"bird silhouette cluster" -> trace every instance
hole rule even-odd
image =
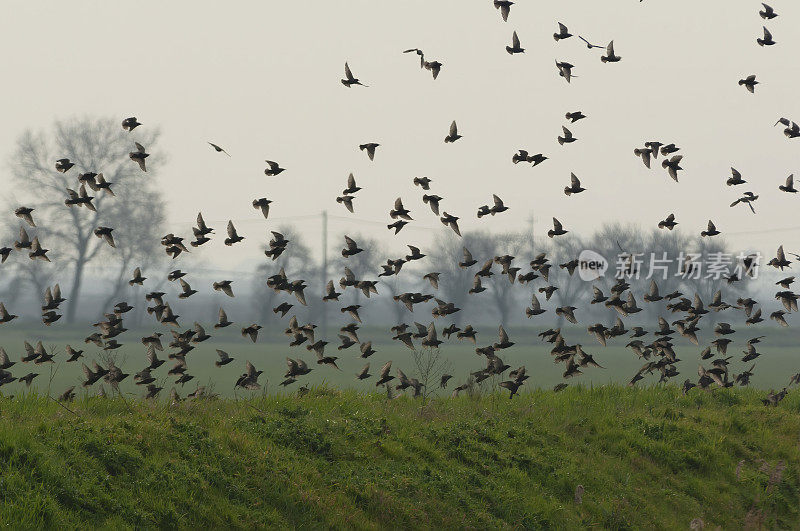
[[[703,317],[712,312],[743,312],[748,326],[764,321],[759,302],[748,297],[726,302],[720,289],[706,305],[697,293],[692,299],[678,291],[662,295],[655,279],[641,298],[647,304],[665,304],[663,310],[681,316],[670,322],[662,315],[651,332],[638,325],[627,330],[624,319],[643,310],[623,274],[606,294],[596,285],[589,305],[602,305],[619,313],[613,327],[595,323],[587,327],[588,334],[600,345],[630,334],[626,347],[645,363],[630,379],[631,387],[648,375],[657,375],[662,383],[677,377],[676,335],[699,347],[698,333]],[[454,388],[453,395],[496,375],[512,398],[529,378],[525,365],[514,369],[502,360],[503,350],[515,345],[501,323],[496,340],[479,344],[474,326],[449,324],[437,332],[436,320],[459,312],[461,308],[433,294],[408,292],[394,295],[394,302],[414,311],[414,306],[434,301],[431,323],[402,324],[391,327],[391,338],[412,350],[439,348],[446,340],[469,341],[486,365],[466,375],[465,381]],[[144,349],[143,366],[132,378],[145,389],[144,397],[155,398],[163,388],[157,386],[157,371],[163,371],[165,347],[173,366],[166,373],[182,386],[194,378],[190,371],[191,350],[213,337],[198,323],[184,330],[164,291],[145,291],[146,274],[137,266],[128,283],[139,288],[148,313],[161,325],[171,327],[170,340],[160,331],[140,339]],[[579,324],[581,309],[568,305],[545,310],[536,293],[548,301],[559,288],[549,280],[551,261],[545,252],[532,258],[526,271],[515,256],[475,257],[465,246],[458,266],[475,274],[470,296],[486,291],[481,282],[495,274],[526,288],[539,279],[543,284],[534,288],[525,314],[531,321],[551,312],[573,324]],[[712,329],[716,338],[702,349],[696,378],[683,381],[682,390],[748,385],[756,364],[735,374],[728,370],[733,356],[727,356],[734,328],[728,322],[717,322]],[[289,346],[305,345],[320,367],[313,369],[302,359],[286,358],[285,387],[297,382],[314,370],[339,370],[336,356],[331,354],[328,342],[315,336],[316,325],[290,317],[285,331]],[[551,344],[553,360],[563,365],[563,380],[603,367],[581,343],[569,343],[559,327],[540,332],[541,339]],[[0,261],[5,262],[13,252],[26,253],[31,260],[51,261],[38,235],[30,237],[28,230],[36,229],[35,208],[21,205],[13,213],[25,223],[13,245],[0,248]],[[98,194],[116,195],[102,173],[88,172],[77,174],[75,188],[66,188],[65,208],[96,210],[93,201]],[[134,308],[125,301],[117,303],[84,341],[108,352],[123,346],[117,338],[126,331],[123,316]],[[353,320],[339,329],[337,353],[355,347],[356,354],[366,360],[376,352],[372,341],[360,339],[361,305],[341,306],[340,311]],[[662,167],[678,183],[683,156],[675,143],[648,141],[633,150],[647,168],[662,155]],[[171,233],[160,239],[166,254],[173,260],[190,251],[184,242],[196,249],[210,242],[216,233],[198,212],[191,240]],[[378,281],[358,277],[346,266],[338,283],[327,281],[322,301],[335,304],[347,289],[360,291],[367,298],[378,293]],[[95,360],[83,367],[85,389],[98,385],[98,394],[105,395],[103,381],[115,389],[128,375],[110,361],[102,365]],[[375,385],[420,395],[424,384],[387,361],[375,376]],[[415,176],[412,183],[423,190],[422,200],[446,228],[460,237],[459,217],[440,209],[443,197],[430,192],[433,179]],[[306,279],[293,279],[282,269],[265,280],[273,291],[293,295],[299,305],[306,305]],[[778,282],[782,289],[774,295],[785,308],[771,313],[768,317],[786,328],[786,314],[796,312],[798,295],[789,290],[795,277],[788,277]],[[15,361],[0,347],[0,387],[17,382],[30,386],[37,372],[15,373]],[[59,307],[65,300],[58,284],[47,288],[40,318],[47,327],[60,320]],[[377,277],[399,276],[404,265],[426,258],[422,249],[408,244],[409,254],[388,260]],[[396,234],[415,219],[398,196],[388,214],[391,221],[386,228]],[[37,366],[54,361],[55,352],[48,352],[40,340],[35,346],[26,341],[21,362]],[[246,360],[243,371],[234,384],[236,388],[259,390],[262,371]],[[360,188],[351,172],[341,195],[334,200],[353,214]],[[613,39],[603,48],[578,35],[591,53],[594,48],[605,50],[598,60],[610,66],[623,60],[616,52]],[[274,230],[264,256],[274,261],[293,243]],[[421,69],[429,71],[436,81],[445,65],[438,60],[428,60],[422,49],[412,48],[403,52],[418,55]],[[176,268],[167,277],[180,286],[179,299],[187,299],[198,293],[185,279],[186,273]],[[510,208],[495,194],[490,203],[478,207],[477,218],[500,215]],[[512,163],[539,166],[549,158],[520,148],[512,157]],[[149,154],[143,144],[135,141],[128,158],[146,173]],[[727,283],[742,282],[757,271],[754,255],[742,259],[743,276],[728,275]],[[740,361],[750,363],[761,355],[756,348],[766,336],[749,338]],[[257,323],[236,323],[244,339],[256,342],[262,326]],[[576,77],[574,64],[556,58],[557,73],[569,84]],[[346,260],[364,251],[356,240],[345,235],[341,255]],[[346,88],[369,87],[356,77],[346,61],[342,83]],[[93,234],[115,249],[114,227],[96,226]],[[792,265],[781,246],[767,265],[782,270]],[[588,191],[573,172],[564,192],[567,197]],[[244,241],[231,220],[227,223],[225,245],[230,247]],[[748,190],[729,206],[746,204],[754,215],[758,195]],[[788,139],[800,138],[800,126],[787,118],[779,118]],[[508,21],[514,1],[492,0],[503,21]],[[212,289],[234,298],[233,280],[222,280],[212,283]],[[452,120],[443,143],[454,144],[462,138],[456,120]],[[271,200],[263,197],[252,200],[252,207],[269,219]],[[563,148],[579,140],[566,125],[556,140]],[[277,177],[288,170],[275,161],[266,160],[265,176]],[[526,52],[515,30],[506,53],[514,55]],[[379,143],[369,142],[357,146],[373,162],[378,154]],[[235,326],[221,306],[214,330]],[[55,160],[55,171],[67,174],[76,165],[67,158]],[[554,38],[558,43],[574,37],[566,25],[559,23]],[[85,352],[66,345],[66,362],[80,362]],[[555,217],[548,238],[561,237],[569,232]],[[122,128],[131,134],[142,125],[135,116],[122,120]],[[738,186],[748,183],[733,167],[725,185]],[[572,128],[588,117],[579,110],[564,115]],[[441,272],[429,271],[421,277],[438,291]],[[217,368],[238,361],[226,352],[217,349]],[[756,44],[765,47],[777,44],[766,26]],[[775,406],[787,393],[786,389],[768,394],[763,403]],[[580,264],[577,257],[557,266],[573,276]],[[285,319],[294,305],[284,300],[272,310]],[[755,95],[756,75],[749,75],[737,82]],[[714,237],[722,233],[710,219],[700,238]],[[0,301],[0,325],[17,319]],[[671,212],[657,226],[672,231],[678,223]],[[796,193],[792,174],[777,188],[784,193]],[[360,381],[372,378],[369,361],[354,377]],[[759,16],[770,21],[779,15],[764,3]],[[445,389],[453,375],[443,373],[438,385]],[[76,396],[72,386],[59,396],[64,401]],[[208,142],[216,152],[231,156],[224,147]],[[203,395],[206,389],[200,385],[190,396]],[[800,383],[800,374],[792,376],[788,386]],[[181,399],[173,386],[171,400]],[[566,382],[556,385],[556,392],[567,386]],[[633,261],[626,266],[631,274]]]

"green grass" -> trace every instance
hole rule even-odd
[[[800,528],[800,394],[791,393],[776,409],[761,406],[759,393],[751,390],[693,391],[684,398],[675,387],[632,389],[608,386],[591,389],[575,386],[561,393],[530,390],[512,401],[501,395],[432,400],[426,407],[406,397],[389,401],[380,395],[316,388],[303,397],[269,395],[243,400],[201,400],[170,406],[162,402],[83,398],[68,404],[71,412],[47,398],[32,396],[0,400],[0,522],[15,527],[196,527],[479,528],[637,528],[686,529],[693,518],[702,518],[707,526],[731,529],[760,524],[769,528]],[[586,487],[581,506],[573,500],[577,484]]]

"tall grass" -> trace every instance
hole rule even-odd
[[[178,403],[79,397],[64,408],[42,395],[0,400],[0,522],[14,527],[97,526],[124,527],[433,527],[686,528],[694,518],[726,529],[754,525],[794,529],[800,520],[800,395],[791,394],[777,407],[763,407],[758,392],[746,390],[682,393],[674,387],[631,389],[612,386],[585,388],[577,386],[559,393],[532,391],[508,401],[507,394],[462,396],[455,399],[430,397],[424,408],[407,396],[389,401],[383,393],[363,394],[318,386],[302,397],[270,394],[239,400],[203,399]],[[580,505],[574,501],[577,485],[585,488]]]

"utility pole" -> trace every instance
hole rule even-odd
[[[327,272],[328,268],[327,263],[328,237],[328,214],[326,209],[321,213],[322,219],[322,258],[320,271],[321,279],[320,277],[322,291],[322,295],[325,296],[325,288],[327,281]],[[327,338],[327,306],[323,301],[322,307],[321,324],[323,340]]]
[[[532,210],[527,219],[529,226],[530,235],[531,241],[531,250],[533,255],[535,256],[535,248],[534,219],[534,215]]]

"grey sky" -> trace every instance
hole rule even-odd
[[[263,228],[278,228],[278,218],[315,214],[324,209],[337,216],[353,216],[335,202],[352,170],[362,191],[357,194],[355,218],[386,223],[394,198],[401,196],[415,219],[397,238],[375,224],[331,222],[332,250],[340,232],[370,232],[385,238],[390,248],[431,241],[432,229],[446,230],[420,199],[423,192],[411,184],[414,176],[429,176],[445,210],[462,218],[461,228],[500,231],[522,228],[533,211],[537,235],[544,236],[554,215],[570,230],[588,234],[602,221],[631,220],[650,228],[672,211],[683,229],[699,235],[710,217],[735,246],[772,252],[782,242],[788,250],[800,250],[794,213],[799,199],[776,190],[789,173],[798,172],[799,140],[788,141],[773,124],[781,116],[800,121],[800,101],[797,97],[800,3],[774,1],[779,18],[765,23],[758,15],[760,2],[711,0],[518,1],[505,24],[489,0],[186,2],[11,2],[4,3],[6,15],[0,22],[0,43],[4,50],[3,126],[0,141],[6,161],[23,129],[47,127],[56,119],[87,114],[138,118],[146,127],[159,125],[168,162],[160,171],[160,186],[169,204],[170,231],[187,232],[198,210],[221,230],[228,218],[253,220],[238,223],[247,245],[213,260],[230,266],[265,242]],[[657,162],[649,172],[631,151],[650,139],[678,143],[684,156],[680,183],[675,184]],[[580,109],[589,117],[570,127],[579,142],[561,148],[556,141],[566,112]],[[419,68],[416,55],[400,53],[413,46],[445,64],[437,81]],[[600,50],[587,51],[577,34],[603,46],[613,38],[621,63],[600,64]],[[511,155],[520,147],[552,158],[536,168],[511,164]],[[492,192],[504,199],[510,211],[477,221],[476,207],[491,201]],[[265,222],[249,203],[261,195],[273,199],[274,222]],[[745,206],[727,207],[745,189],[761,194],[754,217]],[[345,60],[368,87],[345,88],[340,84]],[[569,85],[557,75],[554,59],[573,62],[577,78]],[[569,198],[562,193],[572,170],[589,191]],[[320,236],[317,219],[297,223],[315,247]],[[753,96],[737,85],[737,80],[754,72],[761,83]],[[288,170],[276,178],[264,176],[264,159],[277,160]],[[734,165],[749,183],[733,190],[724,185]],[[526,52],[512,57],[504,51],[515,29]],[[373,163],[356,146],[369,140],[382,143]],[[442,141],[453,118],[464,138],[450,146]],[[755,44],[766,24],[779,44],[765,49]],[[560,20],[577,36],[557,43],[551,38]],[[219,143],[232,157],[215,153],[205,142]]]

